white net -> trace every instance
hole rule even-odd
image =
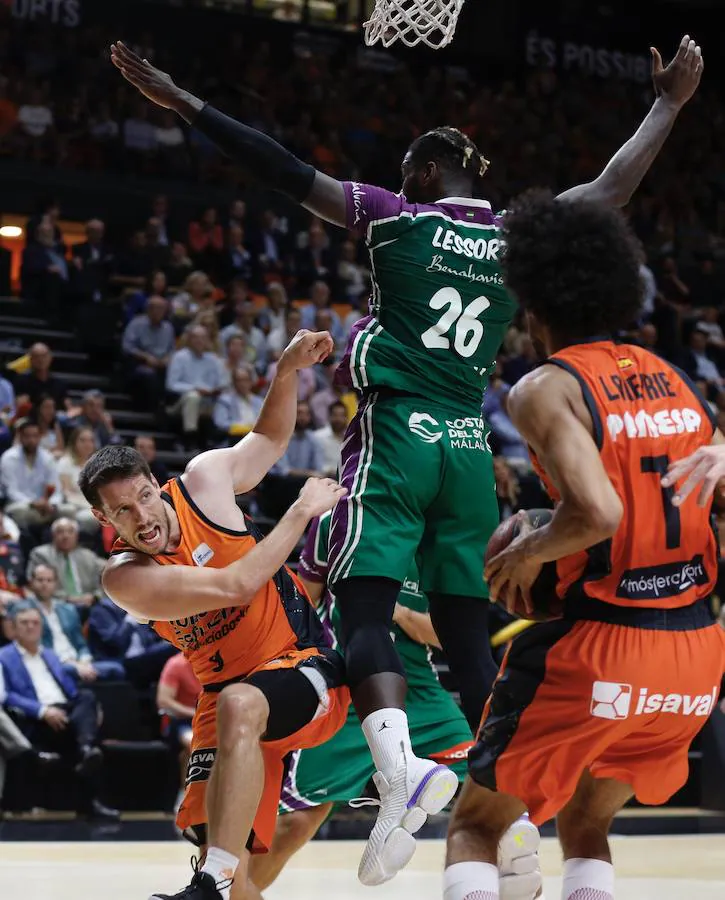
[[[411,47],[422,42],[434,49],[442,48],[451,42],[464,0],[377,0],[370,19],[363,25],[366,45],[372,45],[380,41],[387,48],[398,40]]]

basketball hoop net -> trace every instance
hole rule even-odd
[[[411,47],[421,42],[434,49],[439,49],[451,43],[464,0],[377,0],[370,19],[363,24],[366,45],[371,46],[380,41],[384,47],[388,47],[398,40]]]

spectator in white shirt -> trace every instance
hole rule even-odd
[[[267,337],[275,332],[285,333],[285,324],[287,308],[289,303],[287,293],[282,283],[278,282],[268,284],[266,290],[267,304],[260,312],[258,316],[258,325]]]
[[[168,412],[181,415],[183,436],[187,449],[204,447],[206,435],[200,435],[199,431],[208,432],[215,401],[223,387],[223,377],[222,362],[216,354],[205,349],[208,339],[206,328],[197,325],[187,328],[187,346],[175,352],[172,356],[167,372],[166,388],[176,398]]]
[[[322,471],[324,475],[335,476],[339,464],[342,444],[347,425],[347,411],[345,406],[341,401],[337,400],[330,405],[328,413],[328,425],[313,432],[313,437],[321,450],[323,462]]]
[[[243,335],[246,339],[247,345],[255,350],[255,365],[259,373],[263,373],[267,365],[267,342],[263,331],[254,325],[255,315],[254,304],[248,298],[245,284],[239,286],[243,288],[243,293],[234,303],[235,320],[231,324],[222,329],[220,337],[223,346],[231,335]]]
[[[300,309],[296,307],[290,307],[285,314],[284,327],[276,329],[269,334],[267,341],[267,347],[269,354],[278,357],[284,349],[302,327],[302,315]]]
[[[4,452],[0,458],[0,485],[7,498],[6,511],[21,528],[47,525],[60,514],[73,515],[73,508],[63,504],[57,464],[52,455],[40,447],[40,431],[37,424],[29,419],[22,419],[16,424],[17,443]]]
[[[256,377],[250,366],[242,365],[232,374],[233,384],[220,395],[216,402],[213,416],[215,427],[225,434],[237,436],[246,433],[252,429],[262,408],[263,400],[252,392],[253,385]]]
[[[331,309],[331,293],[329,285],[323,281],[317,281],[312,284],[310,295],[310,303],[302,308],[301,327],[310,330],[314,330],[316,314],[321,310],[327,310],[331,317],[331,333],[336,345],[343,341],[344,333],[339,316],[335,310]]]

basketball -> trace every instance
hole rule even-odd
[[[538,621],[547,621],[561,617],[563,610],[562,602],[556,593],[556,562],[545,563],[531,590],[531,597],[534,608],[533,614],[515,611],[520,617]],[[486,564],[512,542],[519,535],[520,527],[517,516],[512,516],[498,526],[488,543],[485,556]],[[551,509],[533,509],[525,512],[531,526],[535,529],[547,524],[551,521],[553,513]]]

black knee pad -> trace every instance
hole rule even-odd
[[[335,584],[334,588],[341,625],[341,638],[345,651],[348,682],[353,690],[366,679],[372,675],[383,673],[393,673],[404,676],[403,668],[390,634],[395,603],[400,591],[400,583],[392,579],[373,577],[358,577],[344,580]]]

